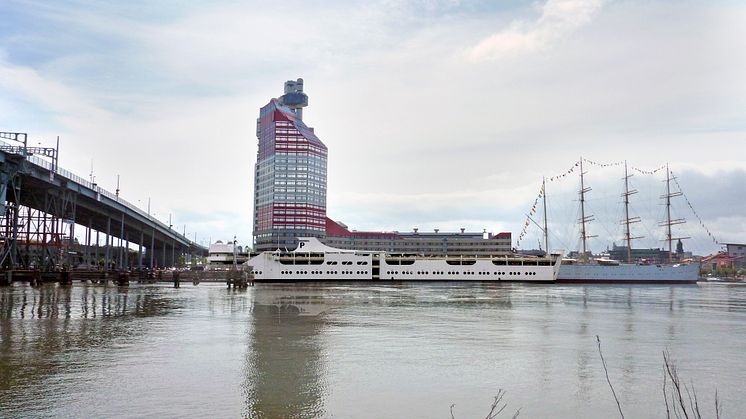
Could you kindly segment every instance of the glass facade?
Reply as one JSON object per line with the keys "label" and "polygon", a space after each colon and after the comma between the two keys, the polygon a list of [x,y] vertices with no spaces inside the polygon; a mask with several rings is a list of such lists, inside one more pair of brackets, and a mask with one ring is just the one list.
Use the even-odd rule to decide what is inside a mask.
{"label": "glass facade", "polygon": [[273,99],[261,109],[257,123],[258,152],[255,169],[254,208],[253,230],[256,250],[295,249],[297,237],[323,237],[325,233],[326,217],[327,148],[294,110],[283,104],[282,99]]}

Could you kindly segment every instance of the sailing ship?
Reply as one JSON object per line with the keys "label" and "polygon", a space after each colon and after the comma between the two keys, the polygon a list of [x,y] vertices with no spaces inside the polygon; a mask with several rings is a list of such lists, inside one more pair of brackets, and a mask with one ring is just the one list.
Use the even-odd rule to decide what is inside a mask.
{"label": "sailing ship", "polygon": [[[579,163],[580,175],[580,216],[579,220],[582,251],[577,259],[564,258],[556,282],[573,283],[694,283],[699,279],[700,263],[693,261],[680,261],[674,264],[673,255],[673,241],[685,239],[689,237],[673,237],[672,226],[686,222],[684,219],[671,219],[671,198],[680,196],[682,192],[671,192],[672,175],[666,163],[666,193],[661,197],[665,199],[666,213],[666,221],[659,225],[666,228],[666,240],[668,244],[668,263],[650,263],[644,260],[633,261],[632,256],[632,240],[642,238],[632,236],[631,225],[640,221],[640,217],[630,217],[630,196],[638,192],[629,188],[629,179],[632,175],[628,173],[627,161],[624,162],[625,173],[624,180],[624,219],[622,223],[624,227],[624,239],[626,243],[626,260],[622,262],[605,258],[593,258],[587,248],[587,239],[597,236],[587,234],[587,224],[594,219],[592,215],[587,215],[585,209],[586,194],[592,189],[585,185],[583,160],[582,156]],[[546,178],[543,185],[544,225],[545,248],[549,250],[548,228],[546,214]]]}

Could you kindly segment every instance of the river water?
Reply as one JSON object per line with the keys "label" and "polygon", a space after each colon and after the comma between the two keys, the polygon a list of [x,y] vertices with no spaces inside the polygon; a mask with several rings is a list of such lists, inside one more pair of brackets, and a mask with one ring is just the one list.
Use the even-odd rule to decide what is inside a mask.
{"label": "river water", "polygon": [[520,407],[522,418],[619,418],[598,352],[596,335],[600,336],[610,378],[627,418],[664,418],[662,351],[668,348],[684,381],[694,385],[705,417],[714,417],[713,398],[717,388],[725,417],[746,417],[746,399],[741,395],[746,374],[746,286],[721,284],[665,286],[573,286],[522,284],[423,283],[385,284],[259,284],[244,291],[234,291],[217,284],[183,285],[178,290],[164,284],[119,287],[76,284],[68,288],[49,284],[37,289],[20,284],[0,289],[0,417],[232,417],[449,418],[452,404],[455,418],[486,417],[495,394],[503,388],[508,408],[500,417],[510,417]]}

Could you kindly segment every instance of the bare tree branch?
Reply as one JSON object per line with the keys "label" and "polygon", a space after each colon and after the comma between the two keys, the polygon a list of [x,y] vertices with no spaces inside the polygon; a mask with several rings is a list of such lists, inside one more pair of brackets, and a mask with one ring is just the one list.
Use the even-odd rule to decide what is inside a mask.
{"label": "bare tree branch", "polygon": [[599,353],[605,373],[607,381],[612,392],[614,398],[616,402],[621,418],[624,419],[624,415],[622,411],[620,403],[609,377],[607,368],[602,352],[601,346],[600,339],[598,335],[596,335]]}
{"label": "bare tree branch", "polygon": [[673,405],[680,407],[685,418],[690,419],[686,410],[686,406],[682,395],[680,382],[675,364],[671,361],[670,354],[667,350],[663,351],[664,363],[665,369],[671,379],[674,391],[674,395],[678,397],[678,402]]}
{"label": "bare tree branch", "polygon": [[666,409],[667,419],[671,419],[670,411],[668,402],[668,398],[666,390],[667,384],[667,375],[665,370],[664,369],[663,376],[664,379],[663,384],[663,392]]}

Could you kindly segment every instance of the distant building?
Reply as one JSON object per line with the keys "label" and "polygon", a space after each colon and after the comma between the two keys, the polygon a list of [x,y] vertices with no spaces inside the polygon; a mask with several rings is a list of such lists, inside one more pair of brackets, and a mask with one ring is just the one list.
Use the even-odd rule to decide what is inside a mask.
{"label": "distant building", "polygon": [[733,259],[735,269],[741,269],[746,267],[746,244],[730,243],[725,243],[727,255]]}
{"label": "distant building", "polygon": [[[667,250],[656,248],[632,248],[630,252],[631,262],[646,261],[650,263],[668,263],[669,259],[669,255]],[[623,262],[627,262],[627,246],[619,246],[613,244],[612,249],[608,250],[609,258]],[[692,253],[684,251],[683,243],[679,240],[676,245],[676,251],[672,255],[673,262],[679,262],[693,257]]]}
{"label": "distant building", "polygon": [[733,269],[735,270],[740,269],[739,266],[743,266],[743,256],[739,257],[732,256],[726,251],[721,251],[715,254],[703,257],[701,260],[703,270],[714,272],[719,269]]}
{"label": "distant building", "polygon": [[511,233],[507,232],[496,234],[484,232],[467,232],[463,229],[459,232],[442,232],[438,230],[431,232],[421,232],[416,229],[412,232],[369,232],[351,231],[343,224],[327,218],[326,237],[322,241],[329,246],[342,249],[350,249],[415,254],[430,256],[451,255],[506,255],[511,253]]}
{"label": "distant building", "polygon": [[256,251],[296,248],[296,237],[323,237],[325,233],[327,177],[327,147],[302,120],[302,108],[308,105],[308,97],[303,91],[303,79],[285,82],[284,96],[270,100],[268,104],[261,108],[257,124],[258,150],[255,171],[253,231]]}
{"label": "distant building", "polygon": [[[668,252],[662,249],[656,248],[632,248],[630,252],[631,262],[643,261],[647,261],[651,263],[662,263],[668,261]],[[627,246],[617,246],[615,243],[609,251],[608,251],[610,259],[626,262],[628,255]]]}

